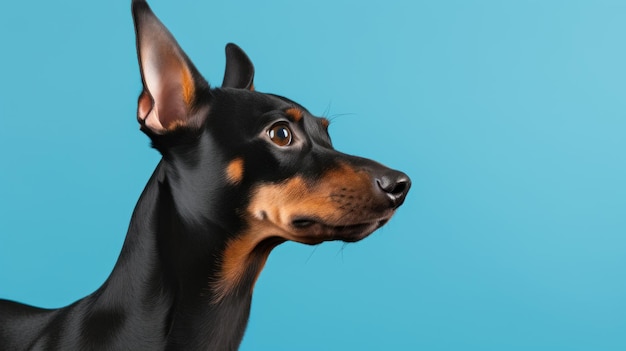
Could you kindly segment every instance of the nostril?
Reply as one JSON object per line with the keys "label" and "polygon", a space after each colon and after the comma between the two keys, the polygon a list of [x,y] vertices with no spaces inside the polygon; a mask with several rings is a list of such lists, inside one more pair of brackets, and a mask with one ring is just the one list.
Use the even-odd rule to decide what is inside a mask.
{"label": "nostril", "polygon": [[398,196],[404,193],[408,187],[410,181],[406,180],[399,180],[394,186],[389,193],[394,195],[398,195]]}
{"label": "nostril", "polygon": [[376,180],[378,185],[390,198],[393,202],[396,207],[402,204],[410,187],[411,183],[409,177],[403,173],[398,172],[394,172],[382,176]]}

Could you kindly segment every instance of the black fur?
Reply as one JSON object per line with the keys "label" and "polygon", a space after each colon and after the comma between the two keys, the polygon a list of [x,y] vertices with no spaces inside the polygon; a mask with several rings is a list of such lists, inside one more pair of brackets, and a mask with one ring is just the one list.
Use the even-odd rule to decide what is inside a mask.
{"label": "black fur", "polygon": [[[241,342],[249,315],[253,285],[270,251],[286,239],[312,244],[328,240],[356,241],[365,237],[385,223],[402,203],[410,186],[409,177],[369,160],[343,154],[333,149],[325,120],[311,115],[305,108],[286,98],[254,91],[254,68],[245,53],[234,44],[227,45],[227,66],[222,87],[211,89],[144,1],[134,0],[133,5],[144,88],[138,103],[138,120],[162,158],[136,205],[120,256],[110,276],[96,292],[64,308],[47,310],[0,299],[0,350],[236,350]],[[275,215],[277,211],[290,216],[281,219]],[[292,136],[288,145],[282,145],[287,135]]]}

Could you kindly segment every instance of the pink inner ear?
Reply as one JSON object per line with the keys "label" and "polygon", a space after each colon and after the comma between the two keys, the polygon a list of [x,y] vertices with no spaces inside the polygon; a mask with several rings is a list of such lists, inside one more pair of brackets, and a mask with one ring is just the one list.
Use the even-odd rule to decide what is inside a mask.
{"label": "pink inner ear", "polygon": [[152,99],[148,93],[145,90],[141,95],[138,102],[138,118],[142,120],[145,126],[154,132],[158,134],[162,134],[165,130],[158,117],[158,111],[157,107],[153,105]]}
{"label": "pink inner ear", "polygon": [[142,120],[142,121],[145,120],[149,112],[153,109],[153,104],[152,99],[147,91],[143,91],[140,96],[138,102],[138,118]]}
{"label": "pink inner ear", "polygon": [[155,40],[142,43],[141,51],[141,65],[144,81],[144,91],[138,100],[138,117],[144,121],[145,126],[157,134],[161,134],[178,126],[188,123],[189,113],[195,94],[195,85],[190,71],[178,48],[164,40]]}

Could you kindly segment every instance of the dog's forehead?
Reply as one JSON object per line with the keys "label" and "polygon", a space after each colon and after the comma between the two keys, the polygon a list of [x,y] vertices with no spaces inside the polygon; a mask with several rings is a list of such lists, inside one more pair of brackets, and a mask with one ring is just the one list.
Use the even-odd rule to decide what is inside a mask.
{"label": "dog's forehead", "polygon": [[242,89],[226,88],[220,88],[212,90],[213,103],[218,103],[230,109],[247,110],[251,110],[252,109],[264,112],[275,110],[285,110],[293,106],[297,106],[304,110],[304,108],[298,104],[288,99],[277,95]]}
{"label": "dog's forehead", "polygon": [[275,94],[244,90],[240,89],[222,88],[213,92],[213,95],[223,102],[223,104],[231,108],[235,107],[242,110],[255,110],[256,114],[261,114],[274,111],[292,112],[291,115],[297,119],[303,118],[306,120],[313,120],[317,122],[324,120],[313,115],[302,105],[288,98]]}
{"label": "dog's forehead", "polygon": [[282,109],[286,111],[290,110],[294,116],[298,116],[295,118],[299,119],[303,117],[314,117],[305,107],[294,101],[285,97],[276,94],[266,93],[260,93],[267,97],[277,105],[278,109]]}
{"label": "dog's forehead", "polygon": [[[327,146],[331,145],[330,139],[327,132],[327,128],[329,123],[327,119],[318,117],[312,114],[302,105],[288,98],[275,94],[240,89],[226,88],[214,90],[213,95],[216,100],[220,100],[219,108],[212,114],[218,118],[214,120],[223,126],[228,126],[232,127],[232,123],[239,123],[237,126],[241,131],[242,126],[247,126],[250,133],[256,134],[259,128],[265,127],[264,123],[272,122],[271,116],[283,116],[290,120],[303,126],[306,133],[312,141]],[[234,115],[238,116],[237,120],[256,118],[261,123],[241,123],[234,121]],[[235,109],[238,113],[232,114]],[[269,118],[261,118],[266,115]]]}

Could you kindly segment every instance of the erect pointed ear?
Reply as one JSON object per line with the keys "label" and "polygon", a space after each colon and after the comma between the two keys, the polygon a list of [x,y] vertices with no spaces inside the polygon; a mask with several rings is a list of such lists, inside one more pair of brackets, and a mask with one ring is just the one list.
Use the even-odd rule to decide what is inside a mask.
{"label": "erect pointed ear", "polygon": [[171,34],[153,13],[147,3],[143,0],[132,0],[132,12],[135,26],[137,50],[143,85],[143,90],[138,101],[138,120],[142,127],[155,134],[164,134],[182,126],[199,126],[202,121],[192,113],[200,90],[206,90],[208,84],[201,76]]}
{"label": "erect pointed ear", "polygon": [[254,81],[254,67],[251,61],[243,50],[234,43],[227,44],[225,49],[226,53],[226,66],[224,78],[222,85],[222,87],[254,90],[253,79]]}

